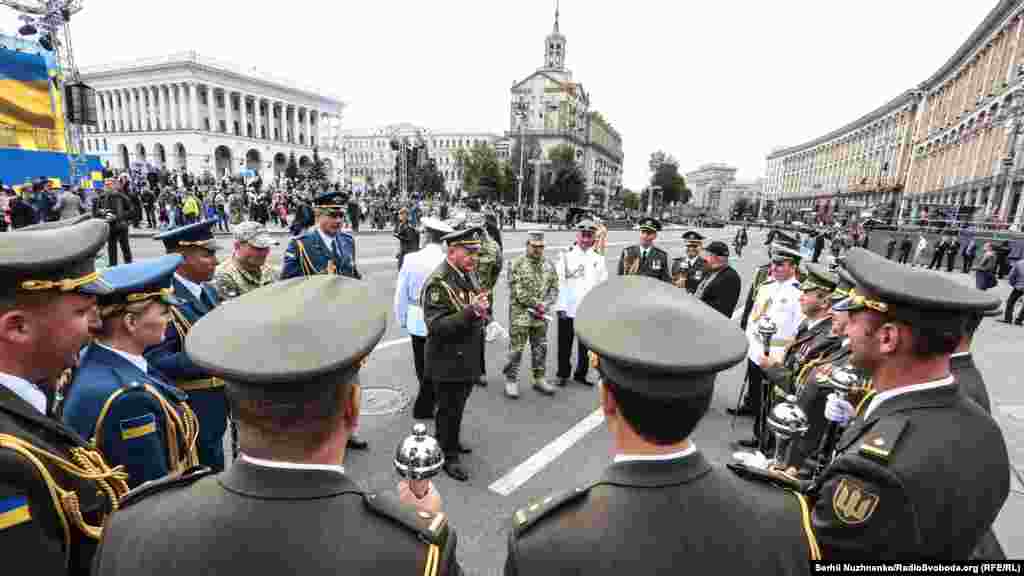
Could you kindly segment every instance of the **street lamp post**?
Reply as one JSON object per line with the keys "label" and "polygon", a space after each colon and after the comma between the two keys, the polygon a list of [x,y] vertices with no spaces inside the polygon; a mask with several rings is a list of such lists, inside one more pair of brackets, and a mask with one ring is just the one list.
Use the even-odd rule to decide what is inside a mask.
{"label": "street lamp post", "polygon": [[519,176],[517,196],[517,211],[521,209],[523,197],[522,196],[524,178],[526,149],[525,140],[525,126],[529,108],[529,103],[525,96],[520,94],[513,103],[513,111],[519,121],[519,135],[520,157]]}

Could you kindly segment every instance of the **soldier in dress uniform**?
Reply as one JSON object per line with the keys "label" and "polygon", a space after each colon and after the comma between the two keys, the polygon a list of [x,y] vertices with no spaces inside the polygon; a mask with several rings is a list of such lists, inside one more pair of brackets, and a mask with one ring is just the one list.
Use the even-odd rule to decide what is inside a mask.
{"label": "soldier in dress uniform", "polygon": [[[419,500],[404,480],[399,485],[399,495],[369,492],[354,481],[344,465],[346,438],[357,426],[360,414],[360,370],[387,327],[387,310],[368,283],[327,275],[275,283],[219,308],[198,322],[188,336],[187,346],[197,364],[227,381],[227,391],[240,428],[241,454],[222,475],[201,470],[145,485],[132,492],[108,523],[96,562],[96,574],[106,576],[252,573],[320,575],[337,574],[459,574],[455,558],[455,535],[448,525],[436,487],[428,485],[426,494]],[[302,362],[295,362],[295,348],[302,349]],[[266,310],[288,310],[289,314],[267,314]]]}
{"label": "soldier in dress uniform", "polygon": [[420,299],[423,285],[426,279],[446,258],[442,237],[454,231],[451,227],[442,221],[432,217],[426,217],[421,220],[427,242],[423,248],[407,256],[404,260],[397,279],[394,301],[395,318],[400,326],[406,329],[409,334],[413,351],[414,365],[419,383],[419,390],[413,406],[413,418],[418,419],[434,419],[436,405],[436,391],[432,382],[426,377],[424,361],[424,351],[427,335],[422,303]]}
{"label": "soldier in dress uniform", "polygon": [[585,347],[582,342],[577,342],[577,350],[575,366],[569,364],[575,335],[574,324],[578,306],[592,289],[608,279],[608,272],[604,255],[597,253],[594,248],[597,225],[593,220],[585,218],[576,225],[577,235],[575,244],[560,253],[556,261],[556,271],[559,281],[559,290],[556,311],[558,319],[557,386],[566,386],[571,371],[573,380],[587,386],[594,385],[587,378],[590,367]]}
{"label": "soldier in dress uniform", "polygon": [[278,273],[266,261],[272,247],[279,243],[269,235],[262,224],[252,221],[247,221],[236,225],[233,230],[234,240],[234,251],[231,257],[217,266],[212,282],[222,300],[234,298],[275,281]]}
{"label": "soldier in dress uniform", "polygon": [[532,374],[531,380],[533,388],[542,394],[552,396],[556,390],[546,380],[546,362],[548,347],[547,331],[552,309],[558,297],[558,277],[554,265],[544,257],[545,240],[543,232],[528,232],[526,254],[513,261],[508,271],[510,311],[510,338],[508,360],[502,371],[506,379],[505,394],[510,398],[519,398],[518,375],[524,349],[530,343]]}
{"label": "soldier in dress uniform", "polygon": [[460,463],[460,455],[471,450],[460,442],[461,425],[466,403],[474,385],[479,382],[482,371],[480,360],[484,343],[484,328],[490,320],[488,296],[476,275],[476,260],[484,234],[482,229],[473,227],[457,231],[442,237],[447,244],[447,257],[425,281],[420,299],[423,304],[427,331],[425,355],[425,376],[434,383],[437,394],[436,433],[440,444],[445,453],[444,471],[455,480],[468,481],[469,474]]}
{"label": "soldier in dress uniform", "polygon": [[781,361],[771,357],[764,359],[760,367],[776,391],[772,395],[773,403],[783,399],[788,395],[794,393],[794,379],[807,362],[821,354],[822,349],[832,346],[831,333],[832,318],[831,305],[831,297],[838,283],[838,277],[819,264],[806,263],[807,274],[799,287],[801,293],[799,304],[803,317],[792,342],[786,349]]}
{"label": "soldier in dress uniform", "polygon": [[96,296],[111,289],[98,281],[94,266],[96,255],[106,242],[109,228],[105,221],[93,219],[71,225],[53,224],[41,229],[0,234],[0,548],[10,572],[87,575],[107,516],[128,489],[124,470],[112,470],[93,448],[68,426],[47,416],[47,390],[63,371],[76,365],[81,348],[90,340],[90,328],[95,318]]}
{"label": "soldier in dress uniform", "polygon": [[951,355],[950,370],[956,380],[960,392],[974,401],[987,412],[991,412],[990,400],[985,381],[973,360],[972,349],[974,336],[984,317],[997,317],[1000,313],[999,309],[978,314],[970,315],[965,322],[964,330],[955,352]]}
{"label": "soldier in dress uniform", "polygon": [[300,236],[291,239],[283,257],[282,279],[321,274],[334,274],[361,279],[361,275],[357,268],[355,240],[351,234],[340,229],[345,217],[345,194],[338,192],[325,192],[315,198],[317,219],[317,224],[314,229]]}
{"label": "soldier in dress uniform", "polygon": [[96,340],[85,349],[71,384],[66,389],[62,420],[101,451],[106,461],[127,471],[130,487],[174,473],[181,473],[199,464],[197,449],[199,426],[196,416],[186,403],[187,395],[172,385],[149,365],[143,354],[144,350],[163,341],[170,319],[169,305],[182,304],[171,292],[171,277],[184,258],[173,253],[157,259],[112,267],[104,270],[99,279],[114,291],[99,297],[99,311],[102,327]]}
{"label": "soldier in dress uniform", "polygon": [[1003,436],[997,423],[976,404],[960,394],[950,371],[950,357],[958,345],[967,316],[998,308],[1000,300],[948,278],[905,267],[860,248],[853,248],[846,254],[845,265],[856,284],[849,297],[836,307],[849,313],[846,335],[850,338],[851,362],[871,376],[876,392],[861,415],[854,417],[855,408],[837,395],[830,395],[825,408],[831,419],[849,423],[837,446],[837,456],[825,469],[813,498],[812,523],[824,556],[830,560],[863,559],[966,560],[996,518],[1009,493],[1009,461]]}
{"label": "soldier in dress uniform", "polygon": [[600,391],[601,409],[613,441],[615,458],[598,481],[545,498],[513,514],[505,571],[505,575],[618,574],[636,572],[671,575],[684,566],[696,573],[742,574],[767,571],[778,574],[809,574],[809,559],[820,559],[807,519],[808,506],[802,496],[743,481],[708,461],[690,438],[711,403],[717,373],[743,361],[747,346],[742,333],[721,314],[665,283],[643,277],[616,278],[593,289],[580,306],[576,326],[578,336],[592,352],[591,359],[602,376]]}
{"label": "soldier in dress uniform", "polygon": [[639,224],[640,234],[640,244],[627,247],[620,255],[617,275],[644,275],[671,283],[670,268],[668,253],[653,244],[662,225],[657,219],[648,217],[643,219]]}
{"label": "soldier in dress uniform", "polygon": [[[772,249],[771,271],[772,279],[759,287],[747,324],[746,332],[749,344],[747,380],[748,396],[755,415],[753,438],[739,441],[739,445],[745,448],[758,448],[765,449],[768,438],[763,429],[767,406],[765,402],[770,398],[770,384],[765,379],[762,366],[773,361],[781,362],[787,348],[794,340],[803,317],[800,306],[801,292],[796,273],[801,261],[801,253],[781,246]],[[767,350],[758,329],[758,321],[765,316],[769,317],[777,329]]]}
{"label": "soldier in dress uniform", "polygon": [[704,236],[692,230],[683,234],[682,238],[685,242],[686,255],[673,259],[671,274],[673,284],[680,288],[685,288],[690,294],[694,293],[701,282],[705,274],[704,260],[701,258]]}
{"label": "soldier in dress uniform", "polygon": [[202,317],[220,304],[219,295],[210,283],[217,264],[215,254],[219,247],[211,231],[217,220],[206,220],[168,231],[154,237],[163,242],[168,253],[180,254],[184,258],[172,277],[173,294],[178,303],[170,306],[171,320],[163,341],[146,349],[144,356],[150,365],[173,382],[176,387],[188,395],[188,404],[200,421],[200,433],[198,445],[200,464],[218,471],[224,469],[223,437],[227,429],[228,411],[222,381],[194,364],[184,350],[183,343],[191,327]]}
{"label": "soldier in dress uniform", "polygon": [[[327,191],[315,197],[317,223],[313,229],[300,236],[291,239],[284,254],[281,279],[288,279],[296,277],[308,277],[321,274],[338,275],[360,279],[363,275],[357,270],[355,240],[351,234],[341,229],[347,205],[345,193]],[[350,435],[348,447],[357,450],[368,450],[368,443],[354,432]]]}

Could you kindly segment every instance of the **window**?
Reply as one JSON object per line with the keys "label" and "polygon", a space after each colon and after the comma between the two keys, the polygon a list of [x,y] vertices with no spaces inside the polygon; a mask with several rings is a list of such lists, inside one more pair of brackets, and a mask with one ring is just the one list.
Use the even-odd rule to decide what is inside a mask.
{"label": "window", "polygon": [[203,120],[204,124],[204,128],[206,131],[210,131],[211,129],[209,118],[204,118]]}
{"label": "window", "polygon": [[226,133],[227,131],[226,127],[226,123],[223,119],[218,122],[219,124],[219,131],[222,133]]}
{"label": "window", "polygon": [[240,125],[238,121],[234,121],[233,124],[233,128],[235,136],[240,134]]}

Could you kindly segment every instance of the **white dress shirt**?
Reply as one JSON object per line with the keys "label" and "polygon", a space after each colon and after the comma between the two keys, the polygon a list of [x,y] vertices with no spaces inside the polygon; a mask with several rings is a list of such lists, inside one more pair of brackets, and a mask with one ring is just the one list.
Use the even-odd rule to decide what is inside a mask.
{"label": "white dress shirt", "polygon": [[314,470],[334,472],[341,474],[345,474],[345,466],[339,465],[313,464],[261,459],[250,456],[240,452],[240,458],[250,464],[268,468],[292,470]]}
{"label": "white dress shirt", "polygon": [[689,447],[683,450],[672,453],[664,454],[617,454],[614,458],[613,463],[641,461],[667,461],[684,458],[695,453],[697,449],[692,440]]}
{"label": "white dress shirt", "polygon": [[440,245],[431,243],[417,251],[406,255],[399,273],[394,298],[394,305],[395,317],[399,325],[405,328],[410,335],[426,337],[427,333],[422,306],[419,300],[421,291],[426,279],[446,258],[446,254]]}
{"label": "white dress shirt", "polygon": [[764,359],[764,350],[763,341],[758,331],[758,322],[761,316],[766,315],[772,319],[777,329],[772,339],[769,353],[771,357],[781,362],[784,356],[786,347],[793,342],[803,317],[799,303],[800,295],[799,282],[794,278],[783,282],[773,281],[763,285],[759,288],[747,323],[748,357],[751,361],[760,366]]}
{"label": "white dress shirt", "polygon": [[565,312],[568,317],[575,318],[577,309],[579,304],[591,289],[608,279],[608,274],[605,257],[592,249],[584,250],[575,245],[570,249],[561,253],[556,263],[556,270],[559,282],[559,295],[555,308],[556,312]]}
{"label": "white dress shirt", "polygon": [[905,386],[889,390],[879,393],[873,397],[864,413],[864,419],[867,420],[873,410],[887,400],[903,394],[927,390],[947,386],[953,385],[955,379],[951,375],[944,378],[927,382]]}
{"label": "white dress shirt", "polygon": [[317,231],[328,250],[333,254],[337,251],[336,241],[336,237],[328,236],[318,225]]}
{"label": "white dress shirt", "polygon": [[174,277],[194,296],[197,301],[201,301],[202,291],[202,287],[198,284],[186,278],[175,272]]}
{"label": "white dress shirt", "polygon": [[16,376],[0,372],[0,386],[4,386],[10,390],[16,395],[25,401],[42,414],[46,414],[47,399],[45,394],[36,386],[28,381]]}
{"label": "white dress shirt", "polygon": [[145,373],[148,373],[148,361],[143,356],[139,356],[117,349],[96,340],[95,344],[115,353],[128,361]]}

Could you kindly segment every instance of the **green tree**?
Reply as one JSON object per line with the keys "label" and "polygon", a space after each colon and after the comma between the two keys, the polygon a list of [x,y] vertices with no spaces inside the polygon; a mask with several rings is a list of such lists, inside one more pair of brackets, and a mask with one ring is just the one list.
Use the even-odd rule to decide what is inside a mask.
{"label": "green tree", "polygon": [[289,179],[293,180],[297,179],[298,175],[298,167],[294,151],[290,155],[288,161],[285,171],[285,176]]}
{"label": "green tree", "polygon": [[635,211],[640,209],[640,201],[641,199],[640,194],[629,190],[623,190],[623,205],[624,209]]}
{"label": "green tree", "polygon": [[488,144],[482,143],[475,145],[468,149],[460,148],[455,151],[456,164],[461,165],[463,181],[463,189],[466,195],[474,195],[478,193],[481,179],[489,183],[493,183],[493,188],[487,191],[492,196],[489,200],[495,199],[498,192],[498,185],[503,174],[494,147]]}
{"label": "green tree", "polygon": [[324,183],[327,181],[327,177],[324,163],[318,153],[318,148],[315,147],[313,151],[313,162],[306,176],[307,180],[318,183]]}
{"label": "green tree", "polygon": [[679,173],[678,162],[675,158],[663,151],[652,152],[649,162],[649,168],[652,173],[651,182],[652,186],[660,186],[662,191],[661,196],[661,201],[666,204],[673,202],[684,204],[688,203],[692,196],[692,192],[687,188],[685,180]]}
{"label": "green tree", "polygon": [[576,149],[570,144],[560,144],[549,149],[548,158],[550,162],[549,177],[549,184],[544,191],[545,199],[547,203],[556,205],[577,203],[581,201],[585,190],[585,180],[581,166],[576,161]]}

